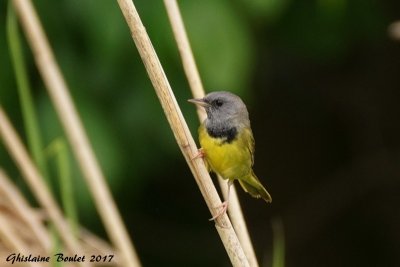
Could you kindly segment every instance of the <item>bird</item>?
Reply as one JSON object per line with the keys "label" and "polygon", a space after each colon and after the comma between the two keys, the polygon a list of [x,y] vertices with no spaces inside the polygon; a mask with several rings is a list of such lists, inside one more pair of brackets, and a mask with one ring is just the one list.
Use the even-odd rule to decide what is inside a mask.
{"label": "bird", "polygon": [[272,202],[271,196],[254,173],[253,169],[254,161],[255,143],[250,123],[249,115],[246,106],[240,97],[232,93],[225,91],[216,91],[208,94],[202,98],[189,99],[188,101],[204,109],[207,115],[206,119],[202,122],[198,129],[200,148],[198,153],[194,158],[204,158],[207,166],[209,170],[219,175],[224,179],[228,181],[227,198],[222,204],[218,213],[209,220],[214,220],[226,212],[228,205],[230,188],[236,179],[243,189],[253,197],[263,199],[268,203]]}

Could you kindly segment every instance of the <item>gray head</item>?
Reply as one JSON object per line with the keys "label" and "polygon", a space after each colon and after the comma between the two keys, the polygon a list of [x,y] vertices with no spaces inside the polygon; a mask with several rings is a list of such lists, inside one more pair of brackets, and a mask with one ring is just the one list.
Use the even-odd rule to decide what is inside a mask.
{"label": "gray head", "polygon": [[245,105],[241,99],[237,96],[229,92],[221,91],[217,91],[207,94],[203,99],[191,99],[188,101],[198,105],[204,107],[207,114],[207,118],[205,122],[207,127],[218,127],[228,128],[235,127],[240,128],[245,127],[249,127],[250,123],[247,110]]}

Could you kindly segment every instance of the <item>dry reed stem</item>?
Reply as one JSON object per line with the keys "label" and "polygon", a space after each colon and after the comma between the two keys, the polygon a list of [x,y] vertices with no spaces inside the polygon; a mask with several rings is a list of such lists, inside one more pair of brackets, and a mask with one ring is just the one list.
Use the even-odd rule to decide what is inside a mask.
{"label": "dry reed stem", "polygon": [[39,20],[30,0],[12,0],[16,9],[28,40],[30,46],[33,52],[36,63],[65,131],[73,151],[91,191],[98,211],[103,222],[106,230],[113,244],[119,251],[124,266],[129,267],[140,266],[140,263],[126,229],[105,180],[86,135],[83,127],[69,94],[69,91],[54,57]]}
{"label": "dry reed stem", "polygon": [[396,21],[392,23],[391,23],[388,28],[388,33],[389,35],[393,40],[400,41],[400,21]]}
{"label": "dry reed stem", "polygon": [[[178,47],[181,57],[185,73],[187,78],[194,98],[204,98],[205,93],[195,61],[189,42],[184,25],[179,9],[177,2],[174,0],[164,0],[167,12]],[[198,108],[197,110],[199,118],[201,122],[206,119],[206,115],[204,109]]]}
{"label": "dry reed stem", "polygon": [[[65,222],[62,216],[62,214],[43,179],[34,165],[22,143],[16,132],[9,121],[1,106],[0,107],[0,136],[3,140],[5,146],[11,156],[16,163],[26,181],[31,189],[33,194],[41,205],[45,210],[54,224],[61,238],[64,242],[68,250],[73,253],[80,253],[81,251],[80,246],[74,238],[70,228]],[[83,262],[78,264],[82,266],[91,266],[88,264]]]}
{"label": "dry reed stem", "polygon": [[[114,254],[114,252],[108,243],[84,228],[80,228],[79,231],[81,235],[81,239],[82,239],[81,243],[84,244],[86,249],[90,251],[96,251],[98,254],[103,255],[107,255]],[[113,259],[113,264],[121,264],[119,259],[117,258]]]}
{"label": "dry reed stem", "polygon": [[[16,232],[14,226],[10,225],[8,221],[2,213],[0,213],[0,239],[4,241],[12,250],[17,251],[25,255],[33,254],[31,253],[33,252],[29,250],[27,245],[21,240],[19,236]],[[34,263],[30,262],[26,264],[31,267],[35,267]]]}
{"label": "dry reed stem", "polygon": [[[176,0],[164,0],[164,1],[168,15],[178,47],[181,57],[185,73],[188,80],[194,98],[200,98],[204,97],[205,91],[203,87],[190,45],[180,11]],[[236,191],[233,185],[230,191],[228,212],[230,216],[233,226],[236,232],[251,266],[255,267],[259,266],[257,260],[255,252],[252,244]],[[227,182],[218,175],[218,180],[225,199],[229,198],[226,194],[228,189]],[[200,122],[203,122],[206,116],[203,108],[197,108],[197,110]]]}
{"label": "dry reed stem", "polygon": [[[52,247],[46,250],[38,237],[32,229],[32,223],[38,224],[38,227],[42,228],[40,234],[44,238],[49,238],[49,233],[50,229],[45,227],[48,216],[38,216],[37,211],[32,208],[20,192],[10,180],[0,167],[0,245],[0,258],[5,258],[12,253],[21,252],[24,256],[33,255],[38,255],[47,256],[54,252]],[[82,227],[79,232],[81,237],[80,241],[85,255],[114,255],[115,253],[108,243],[93,234]],[[114,257],[111,264],[102,262],[96,263],[95,266],[120,266],[118,258]],[[29,218],[28,222],[20,215],[22,211]],[[16,263],[14,265],[22,267],[28,263]],[[66,266],[74,266],[77,264],[63,264]],[[19,208],[22,204],[23,208]]]}
{"label": "dry reed stem", "polygon": [[[174,96],[171,88],[149,38],[137,12],[131,0],[118,0],[122,12],[131,31],[131,34],[142,59],[160,102],[179,146],[191,170],[203,196],[210,211],[213,215],[218,211],[218,207],[221,205],[221,201],[208,173],[205,167],[202,159],[191,160],[197,153],[197,148]],[[216,228],[224,245],[233,266],[250,266],[237,237],[233,229],[229,219],[226,214],[217,219]]]}
{"label": "dry reed stem", "polygon": [[13,208],[13,210],[18,217],[23,221],[25,225],[25,229],[29,232],[31,237],[34,238],[38,245],[40,245],[42,250],[50,253],[51,247],[51,242],[50,237],[45,228],[41,223],[37,217],[35,211],[31,208],[22,195],[12,182],[10,180],[2,169],[0,167],[0,194],[8,200]]}

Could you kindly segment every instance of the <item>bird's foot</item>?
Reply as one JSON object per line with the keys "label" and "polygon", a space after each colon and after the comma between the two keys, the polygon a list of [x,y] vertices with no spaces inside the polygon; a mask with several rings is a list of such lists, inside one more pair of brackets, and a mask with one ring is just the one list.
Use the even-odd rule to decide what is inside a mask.
{"label": "bird's foot", "polygon": [[209,221],[213,221],[215,220],[222,215],[226,213],[228,206],[228,201],[224,201],[221,206],[217,207],[220,209],[217,214],[213,216],[213,217],[209,219]]}
{"label": "bird's foot", "polygon": [[193,160],[194,160],[198,158],[204,158],[205,156],[205,152],[203,148],[199,148],[201,149],[198,149],[198,153],[192,158],[190,159]]}

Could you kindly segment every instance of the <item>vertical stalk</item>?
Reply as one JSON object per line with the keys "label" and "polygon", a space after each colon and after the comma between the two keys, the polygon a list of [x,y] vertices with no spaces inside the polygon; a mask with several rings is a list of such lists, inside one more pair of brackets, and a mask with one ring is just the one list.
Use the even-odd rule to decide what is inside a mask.
{"label": "vertical stalk", "polygon": [[284,229],[283,224],[281,218],[277,217],[279,218],[274,218],[272,222],[273,238],[273,250],[272,267],[284,267],[285,265],[285,240]]}
{"label": "vertical stalk", "polygon": [[[20,100],[25,130],[27,137],[29,150],[35,163],[43,177],[51,189],[50,178],[48,174],[48,171],[43,149],[37,114],[35,109],[25,63],[21,46],[21,40],[19,32],[18,25],[13,6],[10,1],[8,4],[7,19],[7,37],[13,65],[17,83],[18,93]],[[49,228],[52,236],[53,250],[58,250],[60,241],[53,225],[50,225]],[[53,261],[53,267],[61,266],[61,264]]]}
{"label": "vertical stalk", "polygon": [[34,161],[47,181],[49,183],[48,173],[42,143],[37,114],[34,108],[34,102],[31,94],[31,90],[21,47],[21,39],[19,34],[18,25],[16,18],[14,9],[10,1],[9,4],[7,14],[7,38],[14,70],[16,77],[17,87],[20,100],[24,124],[27,136],[28,146]]}
{"label": "vertical stalk", "polygon": [[[137,12],[132,0],[118,0],[119,5],[131,32],[132,37],[135,43],[160,102],[178,144],[184,156],[187,163],[191,170],[209,209],[212,214],[218,213],[218,208],[222,203],[208,173],[205,167],[202,159],[192,160],[197,153],[197,148],[181,112],[165,74],[147,33]],[[239,241],[227,215],[225,214],[217,218],[216,228],[224,245],[233,266],[250,266]]]}
{"label": "vertical stalk", "polygon": [[68,89],[61,72],[57,64],[52,51],[35,10],[32,4],[31,0],[12,0],[23,28],[29,44],[33,52],[38,69],[43,79],[68,139],[94,199],[95,204],[109,236],[112,242],[120,253],[122,265],[129,267],[141,266],[139,260],[129,236],[129,234],[124,225],[121,216],[113,199],[102,172],[75,108]]}
{"label": "vertical stalk", "polygon": [[78,212],[77,212],[74,194],[73,187],[73,179],[71,175],[70,168],[70,164],[68,156],[68,150],[67,145],[64,138],[58,138],[51,143],[47,150],[49,157],[54,157],[60,183],[59,184],[61,195],[61,200],[65,214],[71,228],[71,230],[76,237],[80,236],[79,235],[78,230]]}
{"label": "vertical stalk", "polygon": [[[195,61],[190,45],[180,11],[176,0],[164,0],[164,2],[177,44],[179,49],[185,73],[187,78],[194,98],[202,98],[205,93]],[[258,265],[257,259],[249,234],[237,194],[234,186],[231,187],[230,194],[230,201],[228,211],[231,221],[250,264],[250,266],[257,267]],[[225,195],[228,189],[227,182],[218,175],[218,180],[225,199],[229,196]],[[197,110],[200,122],[203,122],[205,118],[204,110],[198,108]]]}
{"label": "vertical stalk", "polygon": [[[79,244],[72,234],[69,227],[65,222],[61,212],[49,189],[47,184],[43,180],[39,172],[30,158],[21,140],[12,126],[6,114],[0,105],[0,137],[9,153],[16,163],[37,201],[42,206],[57,229],[60,236],[64,242],[68,250],[72,253],[79,253],[82,251]],[[78,265],[83,267],[90,266],[90,264],[82,262]]]}

